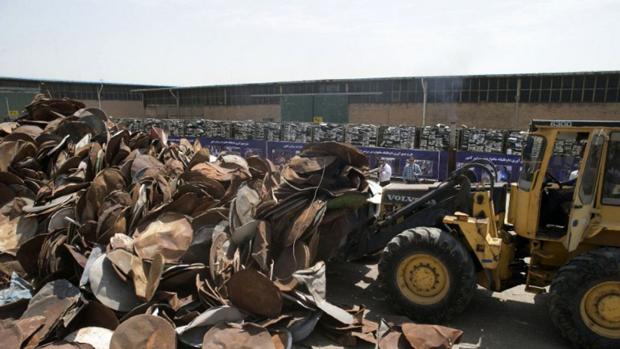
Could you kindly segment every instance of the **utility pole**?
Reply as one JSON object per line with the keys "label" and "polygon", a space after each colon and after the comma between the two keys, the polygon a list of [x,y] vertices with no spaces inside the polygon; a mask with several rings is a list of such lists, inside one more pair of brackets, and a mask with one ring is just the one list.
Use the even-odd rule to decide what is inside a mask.
{"label": "utility pole", "polygon": [[104,85],[102,80],[100,86],[97,91],[98,104],[98,108],[101,109],[102,109],[101,100],[101,93],[103,89]]}
{"label": "utility pole", "polygon": [[172,89],[169,89],[170,94],[175,98],[176,104],[176,117],[179,118],[180,108],[180,104],[178,92],[175,94]]}
{"label": "utility pole", "polygon": [[514,124],[514,128],[518,130],[519,124],[519,108],[520,96],[521,82],[521,78],[518,78],[517,81],[516,93],[515,98],[515,107]]}
{"label": "utility pole", "polygon": [[424,78],[421,79],[423,91],[423,97],[422,116],[422,125],[423,127],[426,126],[426,119],[427,99],[427,81],[424,80]]}

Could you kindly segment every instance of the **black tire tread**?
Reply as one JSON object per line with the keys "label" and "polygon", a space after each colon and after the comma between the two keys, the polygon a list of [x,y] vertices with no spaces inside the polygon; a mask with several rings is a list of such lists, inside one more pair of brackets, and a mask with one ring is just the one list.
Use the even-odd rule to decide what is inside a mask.
{"label": "black tire tread", "polygon": [[[379,275],[378,280],[382,288],[386,291],[389,304],[399,305],[399,311],[403,312],[412,319],[424,322],[439,323],[450,319],[464,311],[473,296],[476,286],[476,282],[474,264],[468,251],[456,238],[438,228],[424,227],[419,227],[406,230],[394,237],[385,247],[379,265]],[[450,291],[451,302],[442,308],[427,312],[419,309],[412,309],[410,304],[403,299],[393,281],[393,275],[404,253],[412,249],[419,250],[425,248],[433,248],[440,252],[442,256],[452,261],[451,266],[457,269],[454,274],[458,278],[455,283],[461,286]]]}
{"label": "black tire tread", "polygon": [[550,318],[563,336],[579,348],[607,348],[618,345],[620,341],[612,341],[598,335],[576,322],[575,306],[574,302],[576,295],[584,292],[583,287],[596,280],[620,276],[620,248],[605,247],[586,252],[572,259],[558,270],[551,284],[548,301]]}

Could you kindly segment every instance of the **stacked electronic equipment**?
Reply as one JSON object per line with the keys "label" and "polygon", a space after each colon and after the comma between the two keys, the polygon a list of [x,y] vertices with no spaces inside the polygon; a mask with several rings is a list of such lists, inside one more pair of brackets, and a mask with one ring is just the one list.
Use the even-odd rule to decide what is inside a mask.
{"label": "stacked electronic equipment", "polygon": [[303,122],[283,122],[281,125],[281,141],[306,143],[311,141],[311,137],[312,129],[310,128],[311,124]]}
{"label": "stacked electronic equipment", "polygon": [[233,122],[232,129],[233,139],[244,140],[248,140],[253,139],[255,132],[256,125],[255,121],[249,120],[244,120],[240,121]]}
{"label": "stacked electronic equipment", "polygon": [[476,152],[503,153],[504,147],[506,136],[506,132],[502,130],[483,129],[471,128],[464,128],[460,130],[459,149],[463,151]]}
{"label": "stacked electronic equipment", "polygon": [[[373,124],[343,124],[327,123],[315,124],[307,122],[281,122],[245,120],[241,121],[198,119],[162,119],[146,118],[144,119],[119,119],[118,124],[133,132],[148,130],[152,127],[158,127],[167,131],[170,136],[181,137],[230,138],[244,140],[284,141],[302,143],[331,141],[344,142],[357,146],[433,150],[449,150],[452,144],[460,151],[503,153],[510,155],[521,155],[527,132],[469,128],[463,128],[451,134],[451,127],[444,125],[418,127],[410,125],[380,126]],[[580,142],[561,140],[556,146],[556,153],[578,156],[581,150]],[[456,144],[451,143],[451,136],[457,136]]]}
{"label": "stacked electronic equipment", "polygon": [[232,122],[216,120],[205,120],[204,127],[204,136],[208,138],[232,138]]}
{"label": "stacked electronic equipment", "polygon": [[324,142],[328,141],[343,142],[345,141],[345,125],[341,124],[331,123],[322,123],[318,124],[314,124],[311,126],[312,130],[312,142]]}
{"label": "stacked electronic equipment", "polygon": [[523,131],[509,131],[506,140],[506,148],[505,153],[509,155],[522,155],[523,148],[527,133]]}
{"label": "stacked electronic equipment", "polygon": [[281,141],[281,124],[277,122],[261,122],[256,124],[255,135],[255,139],[260,139],[270,141]]}
{"label": "stacked electronic equipment", "polygon": [[166,130],[169,136],[183,136],[187,135],[186,128],[187,120],[170,119],[162,119],[147,118],[143,119],[119,119],[118,122],[119,124],[133,132],[137,132],[150,129],[152,127],[162,128],[162,129]]}
{"label": "stacked electronic equipment", "polygon": [[450,127],[448,126],[440,124],[434,127],[430,126],[423,127],[420,131],[420,135],[419,148],[426,150],[448,150],[450,147]]}
{"label": "stacked electronic equipment", "polygon": [[179,136],[200,137],[204,135],[205,129],[204,124],[205,124],[204,120],[200,119],[196,120],[192,120],[188,121],[187,120],[184,126],[184,130],[185,130],[183,135],[177,135]]}
{"label": "stacked electronic equipment", "polygon": [[377,139],[379,130],[378,126],[371,124],[348,124],[346,127],[345,138],[345,142],[357,146],[365,146],[363,147],[376,146],[377,144]]}
{"label": "stacked electronic equipment", "polygon": [[560,155],[576,157],[580,157],[587,141],[588,140],[576,140],[571,138],[569,139],[564,139],[558,138],[555,143],[554,148],[554,155]]}
{"label": "stacked electronic equipment", "polygon": [[415,126],[407,125],[401,125],[397,126],[384,126],[380,128],[379,147],[410,149],[416,148],[417,134],[417,129]]}

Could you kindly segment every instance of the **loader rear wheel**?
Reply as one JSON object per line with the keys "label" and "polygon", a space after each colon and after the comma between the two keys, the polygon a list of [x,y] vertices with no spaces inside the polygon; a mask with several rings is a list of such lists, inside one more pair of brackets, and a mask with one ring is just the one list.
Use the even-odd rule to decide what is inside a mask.
{"label": "loader rear wheel", "polygon": [[614,248],[603,248],[590,251],[576,257],[570,261],[558,271],[551,285],[549,301],[549,308],[551,319],[564,337],[577,346],[587,348],[603,348],[620,347],[620,249]]}
{"label": "loader rear wheel", "polygon": [[472,298],[475,287],[475,273],[474,264],[466,248],[456,239],[448,233],[436,228],[419,227],[407,230],[394,237],[385,247],[379,266],[379,279],[383,287],[387,292],[390,303],[412,319],[418,321],[435,323],[444,321],[462,312]]}

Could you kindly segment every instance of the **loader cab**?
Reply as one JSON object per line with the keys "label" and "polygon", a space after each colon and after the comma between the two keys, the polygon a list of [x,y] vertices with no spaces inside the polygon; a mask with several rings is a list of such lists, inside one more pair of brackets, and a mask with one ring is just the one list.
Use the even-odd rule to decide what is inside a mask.
{"label": "loader cab", "polygon": [[[508,219],[518,235],[531,239],[561,241],[569,252],[574,250],[583,239],[598,208],[597,194],[603,185],[603,175],[614,171],[611,164],[603,165],[610,133],[615,136],[614,128],[620,127],[620,122],[556,121],[534,120],[523,151],[522,168],[518,182],[512,185]],[[577,172],[576,178],[571,178],[571,173]],[[611,141],[609,151],[613,150]],[[614,156],[608,157],[612,162]]]}

